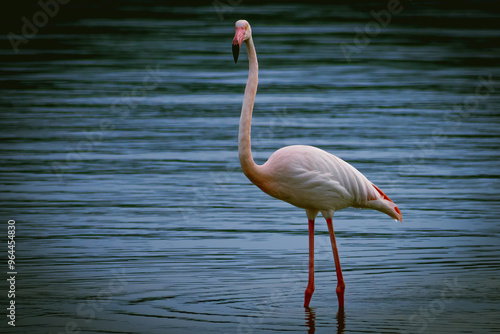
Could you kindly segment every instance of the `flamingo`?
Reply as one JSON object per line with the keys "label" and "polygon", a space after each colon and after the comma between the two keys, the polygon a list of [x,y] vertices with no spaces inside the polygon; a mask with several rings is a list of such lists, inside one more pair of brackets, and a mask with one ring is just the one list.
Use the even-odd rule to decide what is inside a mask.
{"label": "flamingo", "polygon": [[244,94],[239,126],[238,146],[239,158],[242,170],[249,180],[264,192],[271,196],[289,203],[305,210],[308,221],[309,243],[309,271],[308,282],[304,298],[304,307],[308,308],[315,288],[314,281],[314,224],[317,216],[320,211],[327,222],[334,259],[337,281],[336,293],[338,298],[339,309],[344,310],[344,298],[345,284],[342,273],[332,220],[335,211],[350,207],[374,209],[385,213],[396,220],[402,222],[402,214],[394,202],[380,189],[371,182],[355,168],[343,160],[325,151],[315,147],[302,145],[295,145],[284,147],[273,153],[263,165],[258,165],[254,162],[251,151],[251,124],[253,109],[258,83],[258,62],[250,24],[245,20],[238,20],[235,24],[235,35],[232,45],[234,61],[237,62],[242,43],[245,42],[248,54],[249,72]]}

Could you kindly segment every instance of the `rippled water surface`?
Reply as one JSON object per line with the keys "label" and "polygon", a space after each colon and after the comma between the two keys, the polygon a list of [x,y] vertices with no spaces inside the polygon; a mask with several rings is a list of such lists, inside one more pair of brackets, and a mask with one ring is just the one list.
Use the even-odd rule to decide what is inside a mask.
{"label": "rippled water surface", "polygon": [[[104,3],[105,11],[69,4],[15,55],[3,33],[5,46],[1,51],[1,210],[4,227],[3,242],[6,246],[7,219],[16,220],[16,328],[9,327],[3,310],[1,326],[9,333],[252,333],[278,332],[305,333],[500,333],[500,222],[499,109],[500,13],[489,6],[443,7],[404,3],[404,9],[382,28],[369,13],[386,9],[386,4],[328,6],[291,4],[241,5],[181,7],[130,2],[117,6]],[[403,225],[376,211],[348,209],[335,213],[334,222],[346,286],[346,314],[337,314],[336,278],[326,225],[320,216],[316,222],[316,289],[309,311],[302,307],[307,278],[307,221],[303,211],[265,195],[241,173],[237,153],[238,119],[248,68],[245,50],[235,66],[231,52],[234,20],[245,17],[251,22],[259,59],[260,77],[252,130],[254,160],[262,164],[273,151],[288,144],[315,145],[351,163],[388,194],[404,213]],[[9,31],[20,33],[22,22],[15,20]],[[4,283],[1,304],[4,311],[8,301]],[[26,7],[28,17],[37,7]]]}

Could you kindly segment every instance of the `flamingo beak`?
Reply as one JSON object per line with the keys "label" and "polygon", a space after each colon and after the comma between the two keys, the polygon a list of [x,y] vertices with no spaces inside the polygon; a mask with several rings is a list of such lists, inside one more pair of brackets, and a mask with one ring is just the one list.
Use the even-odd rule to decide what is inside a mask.
{"label": "flamingo beak", "polygon": [[246,29],[243,27],[237,27],[236,30],[235,36],[233,40],[232,46],[232,50],[235,63],[237,63],[238,58],[241,46],[242,43],[245,35]]}

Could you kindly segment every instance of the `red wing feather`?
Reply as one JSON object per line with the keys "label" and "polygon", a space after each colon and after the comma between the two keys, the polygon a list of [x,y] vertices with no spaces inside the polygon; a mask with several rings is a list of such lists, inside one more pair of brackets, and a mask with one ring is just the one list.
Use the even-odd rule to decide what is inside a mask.
{"label": "red wing feather", "polygon": [[379,193],[383,198],[391,202],[393,201],[381,190],[376,186],[373,184],[372,184],[373,186]]}

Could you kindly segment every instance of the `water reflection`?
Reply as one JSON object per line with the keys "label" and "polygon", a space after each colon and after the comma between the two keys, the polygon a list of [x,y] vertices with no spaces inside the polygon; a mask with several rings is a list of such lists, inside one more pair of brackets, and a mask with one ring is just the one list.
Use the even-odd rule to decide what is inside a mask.
{"label": "water reflection", "polygon": [[[305,316],[305,324],[307,328],[307,334],[311,334],[315,333],[316,327],[316,312],[314,308],[308,307],[304,308]],[[345,321],[346,317],[344,308],[339,308],[336,315],[336,325],[337,331],[335,333],[340,334],[345,332],[346,323]]]}
{"label": "water reflection", "polygon": [[306,322],[305,323],[308,329],[308,334],[312,334],[315,333],[315,323],[316,315],[315,311],[311,308],[310,307],[306,307],[305,310],[305,318]]}
{"label": "water reflection", "polygon": [[342,307],[338,309],[338,310],[336,318],[337,318],[337,334],[339,334],[344,333],[345,327],[345,309]]}

